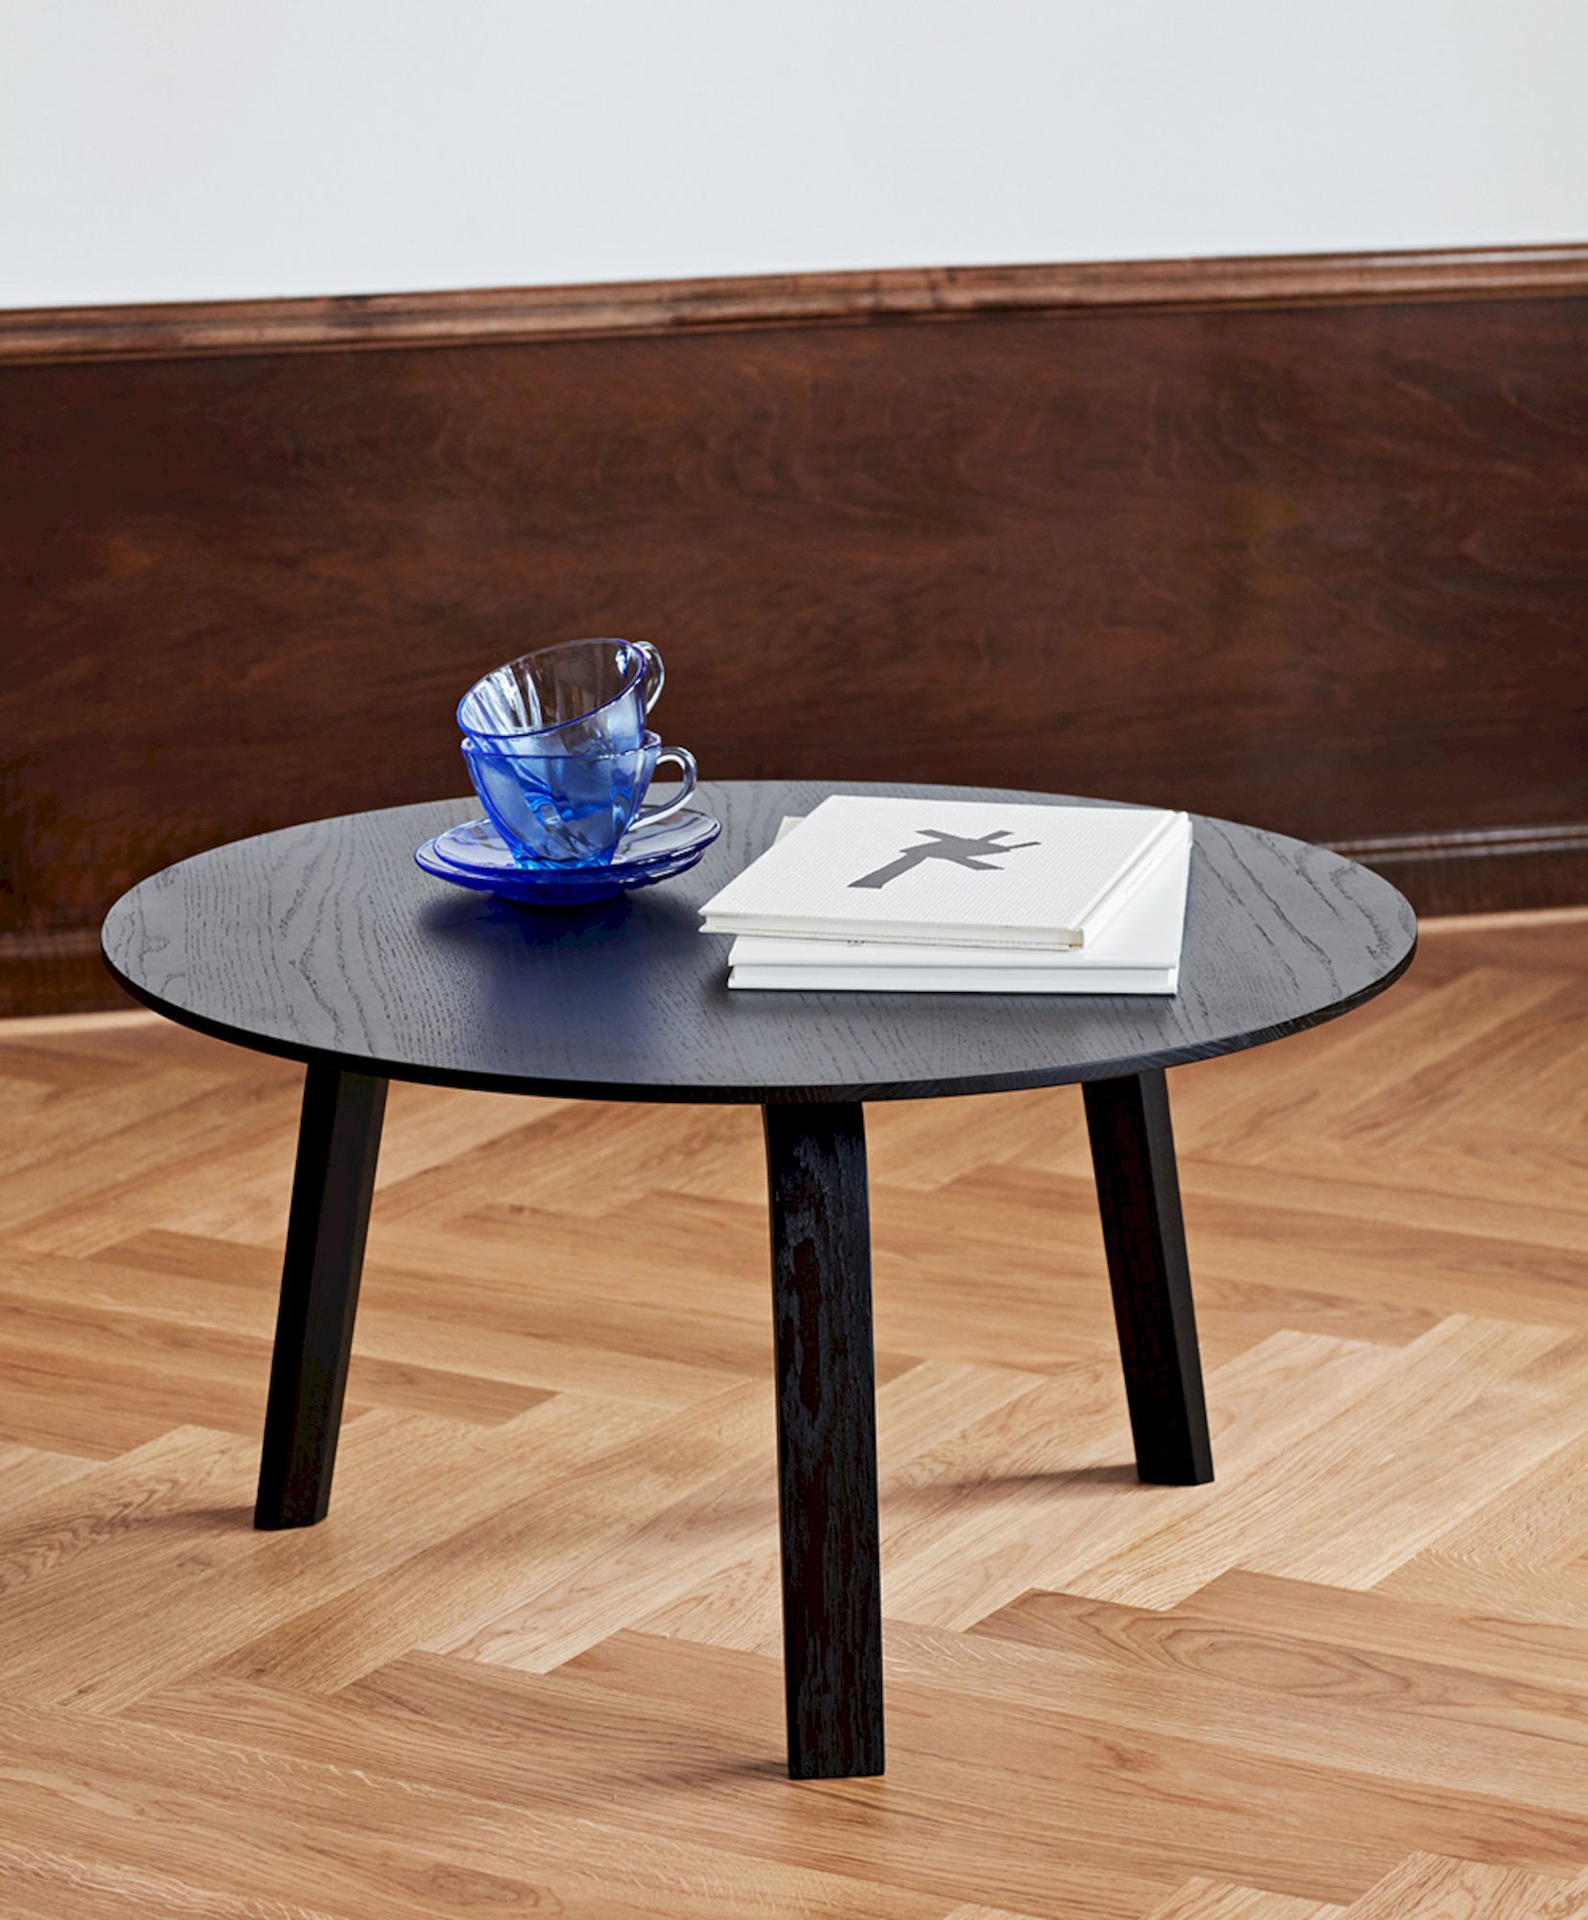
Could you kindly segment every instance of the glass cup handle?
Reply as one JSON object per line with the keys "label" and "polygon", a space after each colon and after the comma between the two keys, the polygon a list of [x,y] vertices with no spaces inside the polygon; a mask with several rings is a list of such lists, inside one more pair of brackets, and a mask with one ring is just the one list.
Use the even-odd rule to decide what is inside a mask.
{"label": "glass cup handle", "polygon": [[629,643],[642,658],[645,666],[643,699],[645,711],[648,715],[660,696],[665,682],[665,670],[661,655],[653,645],[644,641],[633,641]]}
{"label": "glass cup handle", "polygon": [[664,761],[672,760],[678,764],[682,784],[679,794],[667,803],[654,808],[642,808],[635,821],[636,825],[647,824],[665,818],[682,808],[694,792],[698,773],[697,764],[693,755],[686,749],[668,746],[658,752],[655,770],[659,770]]}

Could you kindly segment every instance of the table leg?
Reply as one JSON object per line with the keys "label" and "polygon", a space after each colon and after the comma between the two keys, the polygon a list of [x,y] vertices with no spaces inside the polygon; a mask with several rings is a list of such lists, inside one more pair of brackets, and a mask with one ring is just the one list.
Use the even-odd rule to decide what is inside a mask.
{"label": "table leg", "polygon": [[879,1539],[866,1156],[860,1104],[770,1104],[764,1109],[772,1237],[785,1673],[790,1776],[820,1778],[881,1774],[884,1761]]}
{"label": "table leg", "polygon": [[1165,1075],[1155,1070],[1084,1084],[1084,1098],[1139,1475],[1146,1482],[1192,1486],[1213,1480],[1213,1469]]}
{"label": "table leg", "polygon": [[328,1505],[387,1089],[387,1080],[311,1064],[307,1069],[273,1355],[254,1525],[266,1531],[310,1525],[324,1518]]}

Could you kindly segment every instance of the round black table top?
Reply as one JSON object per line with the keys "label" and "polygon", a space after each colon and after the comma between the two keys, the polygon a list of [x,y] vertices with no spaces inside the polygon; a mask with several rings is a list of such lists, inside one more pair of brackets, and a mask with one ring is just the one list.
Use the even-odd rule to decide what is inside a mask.
{"label": "round black table top", "polygon": [[1342,856],[1277,834],[1197,816],[1179,994],[1174,996],[942,995],[728,991],[728,938],[698,932],[698,906],[772,842],[785,815],[806,813],[830,791],[1057,803],[1062,796],[908,785],[736,782],[701,787],[697,803],[722,818],[725,830],[696,869],[653,888],[575,909],[537,909],[454,888],[419,871],[411,856],[423,839],[478,812],[473,799],[419,804],[319,821],[229,844],[178,863],[135,886],[108,914],[102,938],[110,969],[135,996],[179,1022],[250,1048],[372,1075],[498,1090],[645,1101],[749,1102],[913,1098],[1040,1086],[1113,1076],[1238,1051],[1340,1015],[1385,988],[1409,965],[1417,935],[1411,907],[1387,881]]}

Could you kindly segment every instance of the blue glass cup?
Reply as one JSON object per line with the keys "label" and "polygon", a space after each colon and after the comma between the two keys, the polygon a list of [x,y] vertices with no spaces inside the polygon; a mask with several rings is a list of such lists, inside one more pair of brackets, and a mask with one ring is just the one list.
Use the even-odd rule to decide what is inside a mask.
{"label": "blue glass cup", "polygon": [[518,752],[528,749],[558,754],[636,750],[646,738],[646,717],[662,691],[665,676],[660,654],[648,642],[589,638],[560,643],[527,653],[487,673],[465,694],[456,711],[461,730],[488,750]]}
{"label": "blue glass cup", "polygon": [[[483,806],[519,865],[535,868],[595,867],[609,864],[626,831],[671,816],[685,805],[696,785],[697,771],[694,757],[682,748],[664,747],[657,735],[646,733],[639,745],[622,751],[546,752],[524,741],[513,751],[492,750],[471,737],[462,743],[468,774]],[[657,807],[643,808],[644,797],[660,762],[676,762],[682,784],[676,796]]]}

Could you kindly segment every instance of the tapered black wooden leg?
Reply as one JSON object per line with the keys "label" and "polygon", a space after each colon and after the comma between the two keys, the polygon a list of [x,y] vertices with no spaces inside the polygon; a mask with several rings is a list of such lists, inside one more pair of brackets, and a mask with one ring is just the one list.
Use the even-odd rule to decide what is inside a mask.
{"label": "tapered black wooden leg", "polygon": [[328,1507],[387,1087],[386,1080],[312,1065],[307,1069],[268,1400],[254,1525],[264,1530],[306,1526],[323,1519]]}
{"label": "tapered black wooden leg", "polygon": [[773,1105],[764,1108],[770,1197],[776,1361],[785,1673],[790,1776],[798,1779],[881,1774],[884,1752],[879,1543],[867,1181],[862,1107],[849,1104]]}
{"label": "tapered black wooden leg", "polygon": [[1158,1070],[1084,1084],[1085,1104],[1139,1475],[1146,1482],[1187,1485],[1211,1481],[1213,1469],[1165,1076]]}

